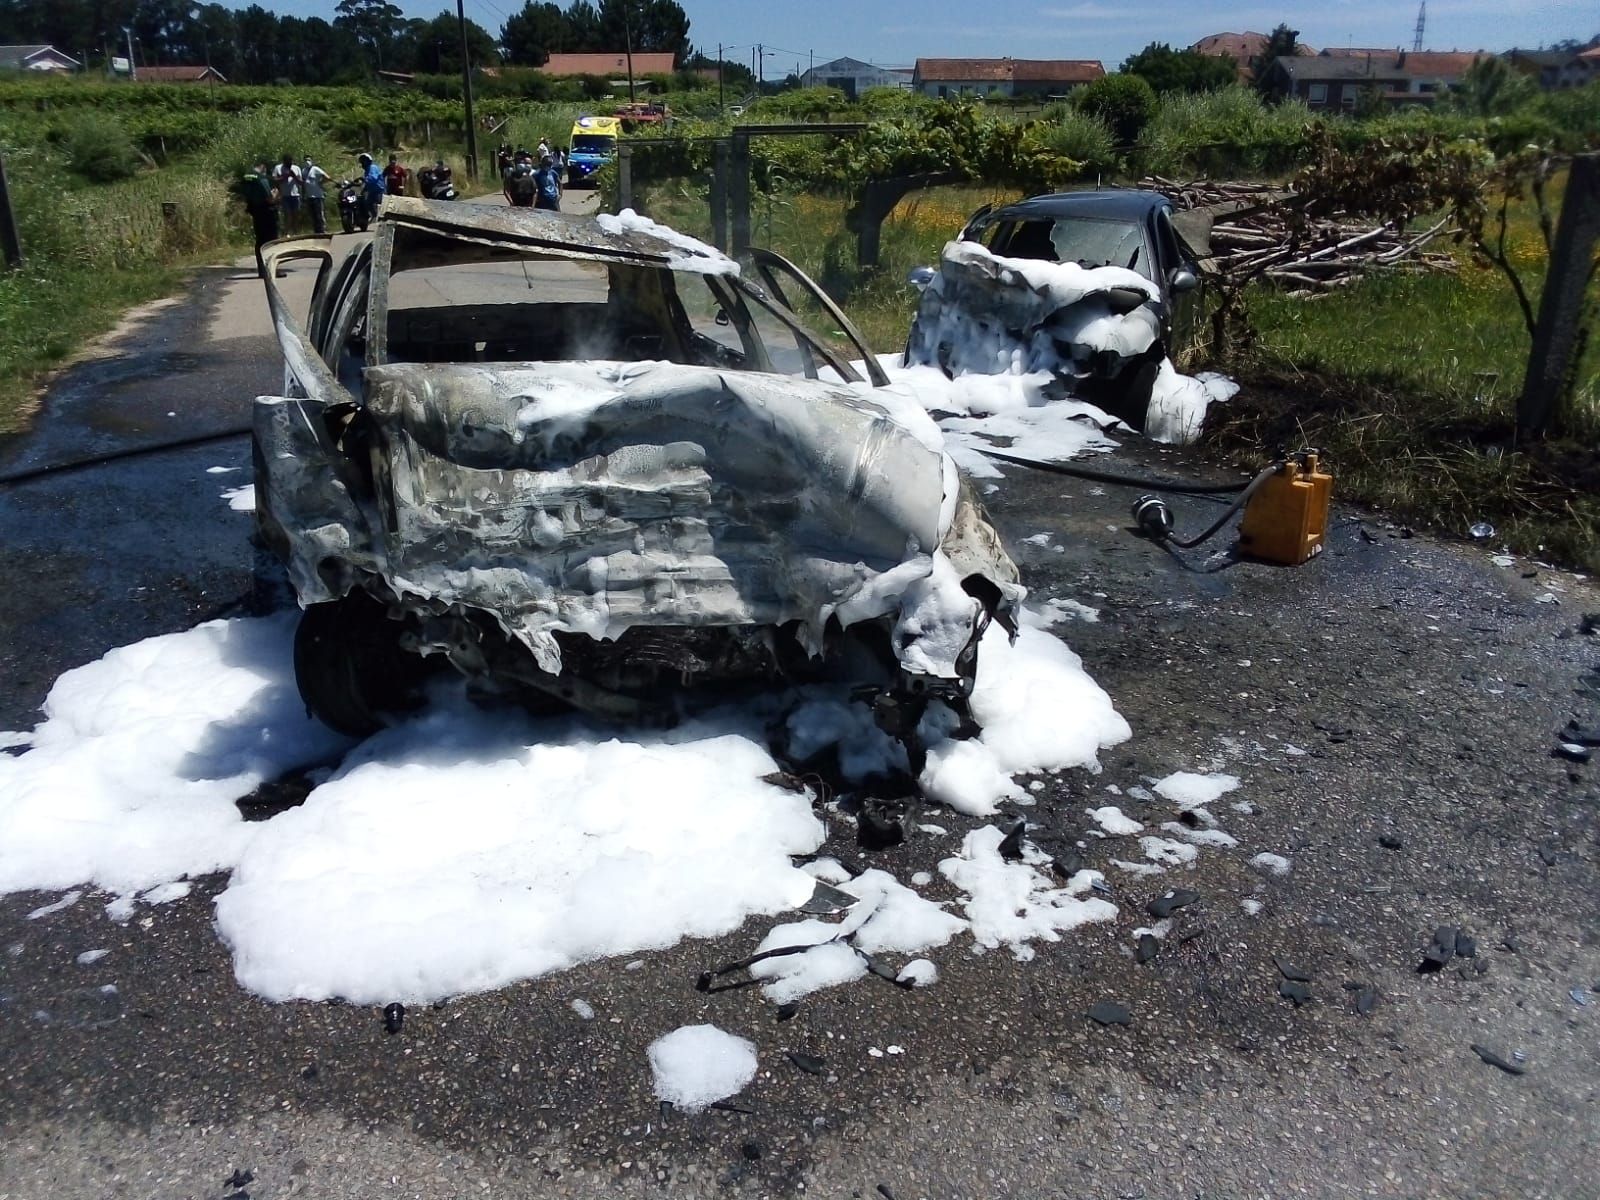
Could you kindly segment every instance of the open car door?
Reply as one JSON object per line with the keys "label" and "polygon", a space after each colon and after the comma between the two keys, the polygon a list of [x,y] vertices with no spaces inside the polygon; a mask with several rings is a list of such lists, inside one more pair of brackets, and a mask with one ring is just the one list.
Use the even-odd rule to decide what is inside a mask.
{"label": "open car door", "polygon": [[[793,313],[798,311],[785,286],[785,280],[796,294],[809,297],[854,346],[870,382],[875,387],[888,386],[889,379],[861,333],[840,308],[816,283],[791,261],[770,250],[751,248],[750,255],[763,281],[775,300]],[[807,347],[801,346],[802,354],[808,356],[807,375],[814,375]]]}

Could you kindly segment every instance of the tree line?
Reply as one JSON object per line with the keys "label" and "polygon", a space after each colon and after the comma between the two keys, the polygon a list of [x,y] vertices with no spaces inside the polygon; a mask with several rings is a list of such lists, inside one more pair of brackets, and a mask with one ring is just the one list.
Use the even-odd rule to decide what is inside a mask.
{"label": "tree line", "polygon": [[[390,0],[339,0],[332,20],[278,14],[256,3],[242,9],[190,0],[0,0],[0,44],[48,44],[96,69],[104,69],[110,57],[125,57],[130,36],[135,66],[210,65],[234,83],[354,84],[371,79],[376,72],[449,73],[461,70],[461,33],[455,13],[447,9],[432,19],[407,18]],[[494,34],[469,19],[466,24],[468,51],[474,65],[543,66],[551,53],[624,50],[672,52],[677,68],[714,64],[695,53],[689,39],[689,19],[676,0],[576,0],[566,6],[528,0]]]}

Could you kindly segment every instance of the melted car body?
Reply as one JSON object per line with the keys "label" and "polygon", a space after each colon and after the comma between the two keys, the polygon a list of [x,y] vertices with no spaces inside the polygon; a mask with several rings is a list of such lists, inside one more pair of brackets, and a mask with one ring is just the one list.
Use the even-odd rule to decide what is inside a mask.
{"label": "melted car body", "polygon": [[1142,429],[1163,360],[1181,357],[1192,336],[1199,281],[1197,259],[1174,226],[1171,202],[1158,193],[1126,189],[1100,189],[1041,196],[977,212],[944,251],[939,270],[920,277],[924,295],[907,344],[907,363],[939,366],[948,373],[1047,370],[1071,381],[1074,392]]}
{"label": "melted car body", "polygon": [[[258,398],[254,420],[259,532],[285,568],[304,612],[296,650],[297,679],[310,710],[337,729],[364,734],[413,696],[427,669],[446,662],[480,691],[617,718],[671,718],[691,692],[723,698],[736,686],[830,678],[870,684],[902,718],[937,697],[960,707],[971,688],[979,637],[1021,594],[1015,569],[928,423],[884,402],[847,362],[721,254],[634,216],[587,218],[536,210],[387,198],[372,237],[336,269],[325,242],[287,241],[268,246],[269,267],[299,257],[321,261],[308,321],[299,324],[267,271],[267,292],[287,366],[284,395]],[[769,254],[760,267],[772,291],[814,284]]]}

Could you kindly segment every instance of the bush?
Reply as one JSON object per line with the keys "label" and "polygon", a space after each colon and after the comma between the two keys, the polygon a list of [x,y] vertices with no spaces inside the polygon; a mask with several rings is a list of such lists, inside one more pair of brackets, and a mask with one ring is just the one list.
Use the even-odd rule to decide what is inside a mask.
{"label": "bush", "polygon": [[141,158],[126,130],[114,117],[88,112],[75,117],[61,141],[68,169],[85,180],[103,184],[129,178],[136,174],[141,164]]}
{"label": "bush", "polygon": [[1135,75],[1113,74],[1098,79],[1078,90],[1073,97],[1075,108],[1080,112],[1102,120],[1121,146],[1132,146],[1141,132],[1157,112],[1158,102],[1155,92],[1147,81]]}
{"label": "bush", "polygon": [[[1306,149],[1306,135],[1315,118],[1301,101],[1290,101],[1267,107],[1251,89],[1234,87],[1207,93],[1170,95],[1162,99],[1158,112],[1139,138],[1138,157],[1143,170],[1165,175],[1195,172],[1217,175],[1242,174],[1286,174],[1300,164]],[[1343,130],[1358,131],[1356,123],[1336,118]]]}
{"label": "bush", "polygon": [[1111,130],[1102,118],[1061,105],[1051,107],[1035,127],[1035,133],[1042,144],[1056,154],[1082,164],[1086,172],[1104,173],[1114,169],[1117,161],[1115,143]]}
{"label": "bush", "polygon": [[[259,160],[276,163],[287,153],[299,164],[307,154],[333,176],[355,171],[351,156],[325,132],[326,126],[313,113],[292,107],[264,107],[248,111],[225,123],[219,133],[200,153],[199,161],[204,170],[216,179],[232,182],[251,170]],[[382,148],[370,148],[370,153],[378,154]]]}

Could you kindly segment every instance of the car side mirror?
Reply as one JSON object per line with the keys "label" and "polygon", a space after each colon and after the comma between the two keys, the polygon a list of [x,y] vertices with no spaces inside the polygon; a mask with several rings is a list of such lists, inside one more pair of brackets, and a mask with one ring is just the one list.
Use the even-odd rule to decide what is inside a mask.
{"label": "car side mirror", "polygon": [[1199,286],[1199,280],[1195,272],[1186,267],[1179,267],[1172,271],[1169,279],[1170,287],[1173,293],[1180,294],[1192,291]]}
{"label": "car side mirror", "polygon": [[936,276],[936,271],[931,266],[918,266],[911,269],[907,276],[907,283],[920,291],[926,289]]}

